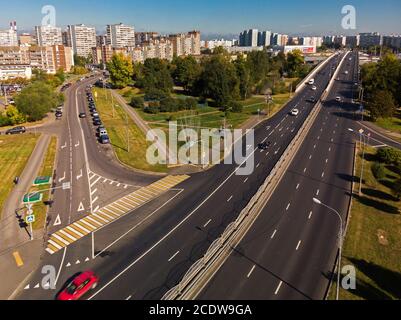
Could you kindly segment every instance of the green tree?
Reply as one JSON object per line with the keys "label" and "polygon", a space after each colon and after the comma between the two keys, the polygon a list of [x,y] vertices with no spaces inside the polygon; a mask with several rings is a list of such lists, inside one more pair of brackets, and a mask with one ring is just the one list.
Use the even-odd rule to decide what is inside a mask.
{"label": "green tree", "polygon": [[300,77],[301,70],[305,63],[304,57],[301,51],[299,50],[294,50],[293,52],[289,52],[287,55],[287,59],[285,60],[287,61],[286,66],[287,71],[290,77]]}
{"label": "green tree", "polygon": [[250,70],[245,60],[242,55],[238,57],[238,58],[234,63],[239,82],[239,93],[242,100],[244,100],[250,97],[252,92],[252,84],[251,79]]}
{"label": "green tree", "polygon": [[388,147],[386,148],[381,148],[377,151],[376,156],[378,160],[382,163],[389,164],[397,165],[397,164],[401,163],[401,151],[398,150],[393,148]]}
{"label": "green tree", "polygon": [[397,179],[393,184],[392,189],[392,191],[395,197],[397,197],[397,199],[400,199],[401,197],[401,179]]}
{"label": "green tree", "polygon": [[387,118],[392,117],[397,108],[395,101],[391,92],[386,90],[379,90],[372,94],[371,98],[367,105],[367,108],[370,112],[371,117],[374,121],[380,118]]}
{"label": "green tree", "polygon": [[203,63],[203,70],[198,81],[196,86],[200,96],[204,98],[212,98],[220,108],[226,108],[231,100],[236,100],[239,96],[239,81],[234,65],[225,57],[218,54],[207,59]]}
{"label": "green tree", "polygon": [[243,111],[243,105],[240,103],[235,101],[231,101],[229,104],[229,111],[233,112],[234,113],[242,113]]}
{"label": "green tree", "polygon": [[176,83],[177,84],[184,87],[187,92],[190,92],[196,80],[199,76],[201,72],[201,67],[193,56],[188,56],[184,57],[175,57],[172,63],[174,66],[173,70],[172,75]]}
{"label": "green tree", "polygon": [[113,86],[117,88],[123,88],[132,82],[132,79],[134,72],[132,61],[129,57],[127,57],[121,53],[119,54],[115,54],[107,64],[107,69],[110,74],[110,81]]}
{"label": "green tree", "polygon": [[139,75],[136,76],[136,82],[137,86],[144,89],[146,95],[155,90],[160,91],[165,93],[165,95],[170,95],[174,85],[174,83],[169,69],[170,67],[168,62],[157,58],[152,59],[147,59],[144,64]]}
{"label": "green tree", "polygon": [[16,96],[15,100],[16,106],[19,112],[27,116],[27,121],[37,121],[43,119],[47,113],[51,111],[51,109],[55,108],[63,102],[63,95],[55,92],[53,88],[49,85],[41,81],[36,81],[22,90],[20,94]]}
{"label": "green tree", "polygon": [[196,110],[198,106],[198,103],[196,99],[192,97],[191,97],[184,99],[185,105],[185,109],[188,110]]}
{"label": "green tree", "polygon": [[10,120],[10,125],[14,125],[21,124],[26,122],[26,118],[17,108],[13,106],[8,106],[5,112],[5,116]]}
{"label": "green tree", "polygon": [[267,77],[270,70],[270,61],[268,52],[265,50],[261,51],[254,51],[249,53],[247,57],[247,62],[251,78],[252,84],[255,87],[259,86]]}

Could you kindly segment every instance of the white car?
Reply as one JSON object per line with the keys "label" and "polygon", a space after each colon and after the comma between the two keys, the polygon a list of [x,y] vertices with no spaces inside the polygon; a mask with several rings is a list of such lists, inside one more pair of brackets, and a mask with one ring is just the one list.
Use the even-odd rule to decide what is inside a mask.
{"label": "white car", "polygon": [[336,99],[337,102],[341,102],[342,100],[340,96],[337,96]]}
{"label": "white car", "polygon": [[298,109],[294,109],[289,113],[293,116],[298,116],[299,114],[299,110]]}
{"label": "white car", "polygon": [[316,92],[317,88],[316,86],[312,86],[311,88],[314,92],[315,90]]}

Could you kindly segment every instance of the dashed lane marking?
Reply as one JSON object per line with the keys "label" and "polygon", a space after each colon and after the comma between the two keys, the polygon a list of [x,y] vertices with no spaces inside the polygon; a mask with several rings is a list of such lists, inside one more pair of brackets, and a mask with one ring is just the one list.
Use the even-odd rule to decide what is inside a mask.
{"label": "dashed lane marking", "polygon": [[[102,208],[97,208],[96,212],[58,231],[50,236],[46,250],[49,254],[53,254],[68,246],[89,234],[118,219],[148,202],[160,196],[164,193],[172,189],[189,178],[189,175],[179,175],[175,176],[168,176],[146,187],[141,188],[126,196]],[[91,179],[95,179],[99,180],[99,176],[95,175]]]}

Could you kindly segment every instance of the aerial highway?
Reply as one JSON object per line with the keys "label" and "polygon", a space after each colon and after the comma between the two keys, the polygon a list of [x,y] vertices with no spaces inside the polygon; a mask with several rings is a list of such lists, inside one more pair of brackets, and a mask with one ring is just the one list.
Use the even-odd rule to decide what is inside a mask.
{"label": "aerial highway", "polygon": [[[171,288],[175,286],[193,263],[203,256],[209,246],[237,216],[261,185],[308,116],[315,104],[307,101],[312,96],[319,100],[345,52],[331,60],[315,77],[316,92],[307,87],[302,90],[275,116],[255,128],[255,144],[266,141],[270,142],[269,150],[261,150],[255,146],[250,152],[254,156],[255,170],[250,176],[237,176],[238,164],[228,165],[220,164],[205,172],[192,175],[168,190],[110,223],[106,223],[98,230],[73,242],[54,254],[44,253],[41,264],[28,280],[21,285],[17,297],[21,299],[53,299],[56,293],[73,274],[88,269],[93,269],[100,278],[99,286],[86,298],[93,299],[159,299]],[[343,76],[330,93],[329,97],[312,130],[288,172],[254,228],[278,227],[274,222],[279,223],[286,232],[274,236],[283,240],[277,243],[273,252],[290,253],[292,249],[292,238],[320,237],[324,226],[316,234],[302,228],[305,224],[302,214],[298,214],[295,222],[289,219],[290,213],[283,218],[281,206],[288,206],[288,211],[303,213],[303,209],[312,205],[306,193],[314,193],[316,179],[319,184],[319,193],[323,200],[342,198],[338,205],[347,203],[343,192],[349,192],[350,178],[342,175],[343,171],[348,172],[352,166],[352,152],[355,136],[343,131],[345,126],[355,127],[354,120],[343,117],[341,113],[350,100],[349,86],[352,81]],[[89,123],[78,119],[79,109],[85,107],[84,90],[92,79],[73,86],[68,92],[66,107],[71,134],[65,137],[68,147],[79,150],[74,161],[75,166],[70,172],[68,153],[63,157],[64,167],[58,167],[58,172],[65,171],[73,182],[81,172],[88,175],[80,185],[72,184],[73,200],[72,209],[65,214],[62,224],[49,231],[49,235],[92,213],[94,206],[89,202],[93,175],[100,181],[112,181],[117,177],[121,184],[135,186],[136,191],[163,178],[128,171],[113,161],[112,157],[107,160],[107,151],[96,144]],[[325,255],[311,258],[311,265],[315,262],[318,267],[332,265],[336,238],[335,223],[326,215],[313,214],[313,226],[319,225],[320,219],[324,219],[326,228],[330,230],[323,240],[316,242],[316,253],[327,246],[331,249]],[[44,265],[53,265],[57,270],[56,290],[47,290],[40,285],[43,277],[41,270]],[[208,297],[213,294],[221,298],[236,298],[235,293],[248,292],[240,287],[230,289],[231,295],[224,296],[219,290],[211,290],[207,287],[201,297]],[[327,279],[315,286],[317,291],[301,288],[301,297],[321,297]],[[268,250],[267,235],[263,232],[263,241],[253,244],[255,255],[265,257],[264,252]],[[227,273],[235,277],[248,267],[249,261],[233,255],[221,270],[229,266],[231,260],[244,260],[241,266],[235,266],[237,272]],[[105,195],[104,207],[133,190],[129,189],[112,197]],[[291,268],[310,258],[290,256],[293,261],[284,268],[296,272]],[[219,272],[210,284],[210,288],[220,281],[235,286],[235,282],[222,277]],[[343,147],[348,152],[341,152],[335,161],[325,163],[325,159],[333,159],[329,153],[337,153]],[[344,98],[342,106],[333,102],[339,91]],[[77,209],[85,199],[85,211],[77,214]],[[310,182],[306,176],[309,169],[316,177]],[[293,108],[299,109],[299,116],[288,115]],[[337,187],[340,197],[330,190],[331,184]],[[258,232],[252,229],[248,235],[253,240]],[[271,285],[267,291],[274,287],[277,279],[272,276]],[[292,183],[298,176],[303,177],[294,187]],[[285,204],[278,198],[285,192]],[[243,142],[239,142],[244,150],[250,148]],[[295,273],[299,281],[309,281]],[[319,154],[314,148],[327,148]],[[66,194],[65,199],[61,206],[69,204]],[[335,175],[334,183],[327,183]],[[282,293],[287,292],[283,285]],[[303,237],[298,232],[306,233]],[[297,250],[304,250],[304,245]]]}

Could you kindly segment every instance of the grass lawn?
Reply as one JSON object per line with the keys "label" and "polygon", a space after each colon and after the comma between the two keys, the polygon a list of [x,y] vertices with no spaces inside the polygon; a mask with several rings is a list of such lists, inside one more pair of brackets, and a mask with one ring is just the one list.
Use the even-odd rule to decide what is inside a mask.
{"label": "grass lawn", "polygon": [[[56,155],[57,145],[57,137],[52,137],[45,155],[40,169],[38,175],[39,176],[53,177],[55,159]],[[36,230],[42,229],[44,227],[46,218],[47,210],[47,206],[45,206],[43,202],[49,201],[50,192],[46,190],[43,194],[43,201],[39,203],[33,205],[33,210],[35,214],[36,220],[33,225],[33,229]],[[51,188],[51,185],[43,185],[45,186],[33,187],[30,190],[30,192],[35,192]]]}
{"label": "grass lawn", "polygon": [[[364,167],[364,183],[362,187],[362,196],[354,195],[350,221],[344,246],[342,265],[355,265],[357,279],[356,290],[347,291],[340,289],[340,299],[347,300],[365,299],[369,300],[388,299],[401,299],[401,216],[398,211],[401,207],[400,201],[393,196],[390,188],[395,179],[400,177],[395,168],[386,166],[386,178],[378,182],[374,176],[371,168],[375,160],[376,149],[369,148],[365,157],[366,161]],[[362,158],[360,154],[357,159],[356,175],[358,181],[355,185],[355,189],[358,193]],[[330,292],[330,298],[334,299],[335,284]]]}
{"label": "grass lawn", "polygon": [[[97,92],[97,96],[96,101],[97,109],[106,128],[109,134],[112,145],[119,160],[123,163],[133,168],[147,171],[160,172],[167,172],[167,167],[164,165],[151,165],[147,162],[146,153],[149,144],[146,140],[145,136],[130,117],[126,113],[122,107],[114,100],[115,108],[115,113],[113,118],[113,111],[111,105],[111,96],[107,89],[103,89],[95,88],[93,92]],[[129,153],[127,147],[128,136],[129,139]],[[128,127],[127,126],[127,120],[128,118]],[[128,128],[128,135],[127,137],[127,129]]]}
{"label": "grass lawn", "polygon": [[4,202],[7,198],[10,192],[14,186],[13,181],[16,176],[20,176],[25,167],[28,160],[31,155],[36,144],[39,138],[39,135],[36,136],[32,134],[27,134],[23,135],[5,136],[0,136],[0,176],[2,181],[2,185],[0,189],[0,215],[1,215]]}
{"label": "grass lawn", "polygon": [[375,122],[374,123],[380,127],[386,130],[392,131],[396,133],[401,134],[401,119],[398,117],[393,117],[391,118],[379,119]]}

